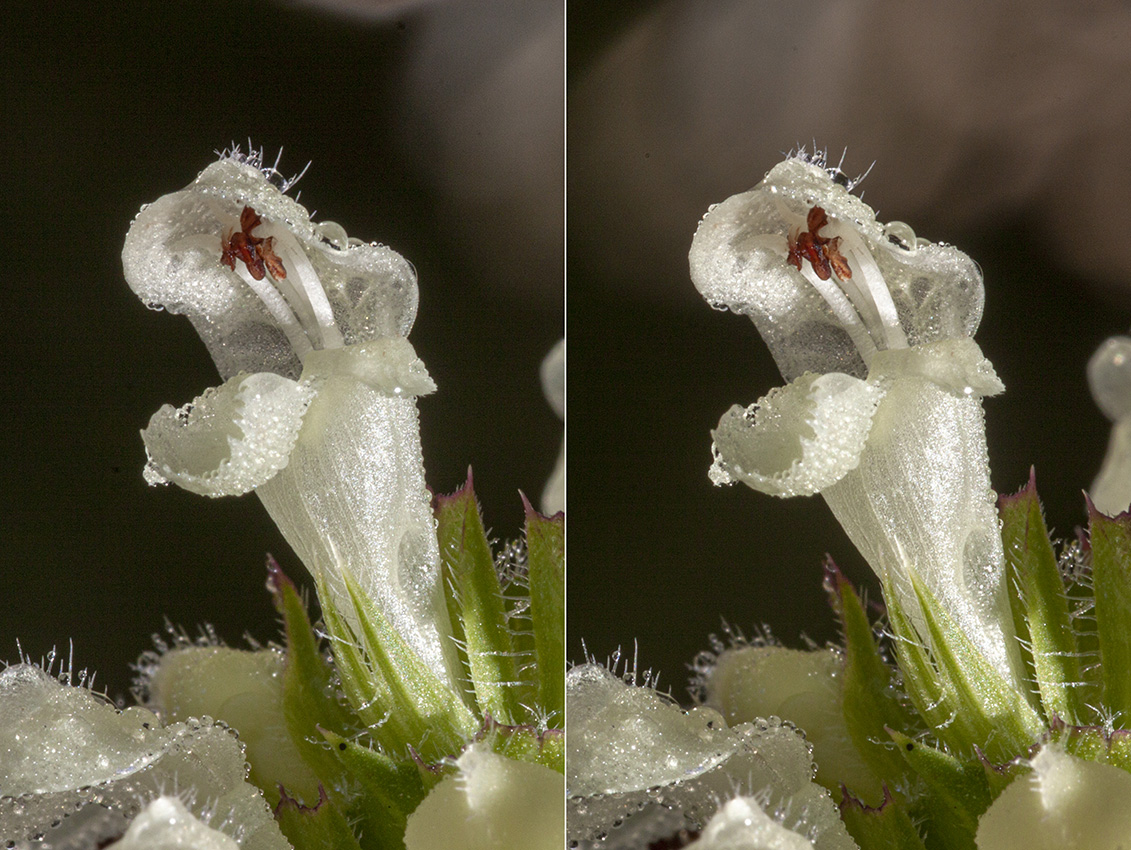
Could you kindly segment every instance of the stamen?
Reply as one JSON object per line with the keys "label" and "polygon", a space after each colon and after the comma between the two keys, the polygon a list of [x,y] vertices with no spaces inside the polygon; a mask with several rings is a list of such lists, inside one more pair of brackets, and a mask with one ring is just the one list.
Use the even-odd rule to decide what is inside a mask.
{"label": "stamen", "polygon": [[836,318],[850,336],[866,366],[870,364],[872,357],[878,349],[865,324],[845,293],[838,285],[840,281],[832,277],[828,280],[820,280],[810,265],[805,264],[800,272],[825,300]]}
{"label": "stamen", "polygon": [[255,280],[243,264],[237,262],[235,271],[259,298],[283,331],[300,362],[304,360],[314,346],[300,321],[292,310],[287,301],[273,283],[272,279],[268,276],[261,280]]}
{"label": "stamen", "polygon": [[[806,245],[795,246],[791,237],[787,261],[796,267],[825,300],[854,343],[867,366],[876,351],[908,347],[906,335],[899,321],[898,313],[883,275],[859,232],[847,222],[825,221],[824,211],[816,206],[809,210],[804,226],[808,228],[813,251],[806,250]],[[802,226],[798,223],[798,216],[787,207],[783,200],[775,196],[775,205],[793,234],[800,233]],[[848,266],[843,275],[837,272],[835,263],[824,262],[819,270],[813,265],[818,261],[812,254],[820,252],[822,259],[830,249],[838,254]]]}
{"label": "stamen", "polygon": [[908,348],[908,342],[898,316],[898,312],[882,273],[863,240],[853,228],[845,227],[841,241],[847,245],[847,256],[857,273],[853,278],[861,278],[866,286],[868,295],[878,317],[880,325],[878,343],[881,338],[885,349]]}
{"label": "stamen", "polygon": [[[270,238],[271,249],[287,273],[283,279],[267,273],[260,281],[255,279],[243,262],[233,262],[234,270],[259,298],[284,332],[297,357],[302,362],[311,350],[343,347],[344,340],[334,318],[333,311],[316,271],[293,233],[283,222],[259,220],[250,228],[265,243]],[[218,199],[207,197],[203,200],[222,225],[231,220],[231,215]],[[217,248],[212,237],[190,237],[178,242],[176,246],[205,245],[212,251]],[[221,262],[228,265],[224,258],[222,238],[221,243]],[[236,228],[231,226],[224,229],[225,233]]]}
{"label": "stamen", "polygon": [[344,346],[344,340],[334,318],[333,311],[316,271],[292,232],[280,223],[272,222],[261,226],[260,232],[274,237],[274,248],[288,273],[285,280],[276,281],[276,285],[294,308],[315,349],[338,348]]}
{"label": "stamen", "polygon": [[[877,331],[882,328],[882,319],[874,301],[870,296],[870,292],[865,279],[863,290],[860,284],[861,275],[857,274],[848,277],[836,276],[836,281],[852,303],[878,350],[884,347],[881,343],[883,339],[882,335],[877,336]],[[851,250],[843,259],[851,272],[853,256]]]}
{"label": "stamen", "polygon": [[[282,330],[300,362],[314,348],[299,320],[283,296],[275,287],[271,278],[265,275],[263,279],[255,280],[243,262],[236,262],[233,269],[261,301],[270,315]],[[220,249],[220,257],[215,261],[222,265],[227,265],[223,260],[222,246],[214,235],[197,234],[169,243],[169,251],[175,254],[191,249],[198,249],[207,257],[215,257]]]}

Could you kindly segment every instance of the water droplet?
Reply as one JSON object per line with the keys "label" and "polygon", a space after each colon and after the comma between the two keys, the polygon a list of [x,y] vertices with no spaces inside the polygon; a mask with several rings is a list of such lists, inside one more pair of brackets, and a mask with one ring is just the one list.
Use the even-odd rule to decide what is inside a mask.
{"label": "water droplet", "polygon": [[884,226],[885,237],[890,245],[910,254],[914,254],[918,247],[917,238],[912,228],[906,223],[899,221],[893,221]]}

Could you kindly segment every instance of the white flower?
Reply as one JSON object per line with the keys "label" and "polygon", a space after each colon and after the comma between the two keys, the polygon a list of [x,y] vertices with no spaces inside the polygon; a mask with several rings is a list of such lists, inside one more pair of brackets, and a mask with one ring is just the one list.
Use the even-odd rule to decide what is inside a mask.
{"label": "white flower", "polygon": [[[567,783],[570,802],[567,837],[584,847],[637,848],[665,838],[682,829],[701,829],[718,810],[720,802],[738,794],[757,794],[767,810],[774,813],[774,835],[808,835],[821,850],[850,850],[855,847],[828,791],[815,783],[811,751],[802,734],[776,717],[729,725],[716,709],[701,706],[686,712],[650,687],[631,685],[597,664],[575,666],[567,676]],[[767,833],[760,821],[747,834],[751,841]],[[755,847],[759,844],[708,844],[703,847]]]}
{"label": "white flower", "polygon": [[[43,835],[51,846],[102,846],[106,839],[117,838],[150,800],[172,793],[185,794],[192,800],[193,822],[183,819],[181,826],[214,842],[179,846],[226,848],[235,843],[192,824],[203,814],[239,833],[239,846],[276,850],[289,848],[261,792],[248,782],[243,749],[233,730],[208,718],[175,723],[163,728],[153,713],[137,706],[121,711],[83,687],[65,684],[30,664],[16,664],[0,672],[0,841],[25,841]],[[151,814],[134,832],[134,839],[153,823]],[[133,842],[123,847],[162,846]]]}
{"label": "white flower", "polygon": [[289,731],[284,707],[283,684],[287,655],[276,649],[249,651],[214,645],[191,645],[186,642],[163,653],[144,656],[140,669],[144,676],[145,704],[159,715],[166,724],[207,715],[237,730],[251,769],[250,778],[274,806],[279,800],[279,786],[285,787],[290,796],[309,801],[319,800],[318,778],[304,761]]}
{"label": "white flower", "polygon": [[[552,348],[543,361],[541,368],[541,378],[544,392],[547,400],[559,418],[564,421],[565,415],[565,342],[563,338]],[[565,509],[565,440],[563,435],[562,445],[553,471],[543,491],[541,503],[542,512],[549,517]]]}
{"label": "white flower", "polygon": [[704,676],[703,686],[706,705],[719,711],[731,726],[761,717],[777,716],[788,719],[802,730],[813,749],[817,780],[828,789],[843,784],[854,796],[874,805],[880,805],[883,796],[879,780],[860,755],[851,739],[844,715],[844,661],[841,654],[831,649],[797,650],[771,645],[745,645],[727,649],[720,653]]}
{"label": "white flower", "polygon": [[930,641],[916,586],[930,593],[1006,682],[1019,682],[1020,661],[1013,634],[994,493],[990,490],[981,398],[1004,389],[971,337],[981,317],[984,290],[976,264],[958,250],[918,239],[904,223],[880,224],[870,208],[849,192],[840,170],[823,168],[823,161],[792,158],[776,166],[756,188],[713,207],[700,223],[690,253],[692,280],[709,304],[751,317],[789,383],[748,408],[734,407],[723,416],[715,433],[713,480],[718,484],[738,480],[778,496],[820,493],[884,584],[888,605],[899,604],[924,642]]}
{"label": "white flower", "polygon": [[560,850],[564,833],[564,778],[560,773],[542,765],[513,760],[492,752],[486,745],[473,743],[455,760],[457,771],[441,780],[409,817],[405,837],[405,850],[447,850],[458,847],[467,850]]}
{"label": "white flower", "polygon": [[434,385],[406,339],[418,306],[416,280],[411,265],[391,249],[349,239],[338,224],[311,222],[308,212],[275,185],[276,169],[236,152],[207,167],[192,184],[143,208],[129,231],[122,256],[128,284],[148,306],[186,315],[205,342],[225,382],[180,409],[163,406],[143,433],[150,460],[146,475],[151,484],[168,481],[209,496],[234,495],[254,490],[328,598],[357,631],[358,625],[349,586],[367,596],[442,683],[455,684],[456,658],[440,581],[439,554],[423,471],[415,396],[434,391]]}
{"label": "white flower", "polygon": [[977,850],[1119,850],[1127,847],[1131,833],[1131,775],[1116,766],[1089,761],[1069,754],[1056,744],[1045,746],[1029,763],[1031,771],[1015,778],[980,818],[976,838]]}
{"label": "white flower", "polygon": [[1128,510],[1131,505],[1131,337],[1111,337],[1099,347],[1088,363],[1088,380],[1095,401],[1108,418],[1114,423],[1108,449],[1101,469],[1092,486],[1090,495],[1096,507],[1102,512],[1112,516]]}

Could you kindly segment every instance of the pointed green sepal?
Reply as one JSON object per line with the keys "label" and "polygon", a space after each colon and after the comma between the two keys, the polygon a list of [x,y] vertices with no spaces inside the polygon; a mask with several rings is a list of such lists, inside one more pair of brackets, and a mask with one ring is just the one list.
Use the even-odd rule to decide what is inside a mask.
{"label": "pointed green sepal", "polygon": [[565,695],[564,688],[565,675],[564,564],[565,549],[564,534],[564,515],[560,513],[549,519],[537,512],[523,494],[526,518],[526,535],[531,618],[535,644],[536,668],[539,683],[538,702],[550,722],[560,726],[564,724]]}
{"label": "pointed green sepal", "polygon": [[[898,606],[889,605],[888,612],[897,640],[907,690],[921,715],[943,740],[960,753],[971,754],[977,746],[995,760],[1005,761],[1028,749],[1044,733],[1044,722],[1019,689],[1004,679],[988,662],[915,574],[909,575],[923,616],[925,634],[920,635]],[[885,599],[897,598],[892,592],[885,592]]]}
{"label": "pointed green sepal", "polygon": [[564,774],[565,770],[565,737],[563,731],[558,729],[540,729],[527,725],[505,725],[497,722],[488,715],[477,738],[487,742],[492,751],[511,759],[543,765]]}
{"label": "pointed green sepal", "polygon": [[[982,766],[984,775],[989,789],[991,799],[996,800],[1001,793],[1021,775],[1028,772],[1028,765],[1024,758],[1016,758],[1004,763],[996,764],[987,759],[979,749],[975,754]],[[1029,756],[1033,753],[1035,749],[1030,749]]]}
{"label": "pointed green sepal", "polygon": [[840,814],[850,834],[862,850],[927,850],[912,819],[903,804],[897,801],[885,784],[883,802],[877,807],[868,806],[842,789],[842,801],[840,805]]}
{"label": "pointed green sepal", "polygon": [[[346,573],[344,579],[359,630],[357,634],[343,615],[332,606],[326,606],[323,612],[342,686],[354,710],[368,728],[376,741],[387,751],[400,754],[413,746],[427,761],[436,761],[460,750],[478,728],[479,723],[458,694],[449,689],[412,650],[373,602],[358,587],[352,576]],[[320,582],[316,589],[320,599],[331,598]]]}
{"label": "pointed green sepal", "polygon": [[450,496],[436,498],[437,530],[448,600],[449,613],[457,641],[461,646],[461,658],[467,665],[475,699],[481,712],[490,714],[506,724],[517,723],[522,718],[515,648],[508,625],[507,611],[492,554],[473,489],[471,470],[465,486]]}
{"label": "pointed green sepal", "polygon": [[413,760],[397,761],[383,753],[344,738],[326,730],[321,730],[332,751],[340,760],[358,793],[349,809],[360,819],[364,844],[369,845],[371,837],[375,839],[378,847],[402,847],[407,818],[423,800],[428,790],[422,778],[422,772]]}
{"label": "pointed green sepal", "polygon": [[929,728],[936,729],[947,724],[953,710],[951,703],[953,698],[937,674],[930,652],[916,634],[914,628],[898,606],[888,607],[888,617],[896,643],[895,648],[898,659],[898,666],[903,675],[903,685],[922,719]]}
{"label": "pointed green sepal", "polygon": [[915,720],[898,698],[891,669],[883,659],[871,625],[859,596],[831,558],[826,558],[824,585],[833,608],[840,622],[845,646],[843,708],[847,728],[856,748],[876,775],[897,783],[907,771],[906,762],[891,748],[886,732],[887,727],[908,730],[914,727]]}
{"label": "pointed green sepal", "polygon": [[1117,717],[1125,719],[1131,717],[1131,641],[1131,513],[1125,512],[1113,518],[1100,513],[1089,500],[1090,535],[1095,603],[1095,615],[1102,663],[1103,705]]}
{"label": "pointed green sepal", "polygon": [[927,813],[932,821],[932,830],[947,838],[943,846],[973,847],[979,818],[992,802],[989,784],[982,764],[978,759],[966,762],[893,730],[889,730],[890,737],[895,743],[899,752],[913,771],[923,779],[930,792],[926,797]]}
{"label": "pointed green sepal", "polygon": [[372,788],[390,801],[406,815],[414,810],[434,783],[432,771],[423,769],[411,756],[399,761],[384,753],[343,737],[327,730],[320,730],[335,756],[339,759],[349,775],[365,788]]}
{"label": "pointed green sepal", "polygon": [[1084,706],[1081,689],[1084,685],[1079,654],[1065,590],[1035,487],[1035,476],[1032,472],[1027,486],[1016,494],[999,498],[999,511],[1003,524],[1002,535],[1010,586],[1016,591],[1009,594],[1014,615],[1014,623],[1024,654],[1038,688],[1041,704],[1047,717],[1059,717],[1071,724],[1079,722]]}
{"label": "pointed green sepal", "polygon": [[[320,789],[320,800],[310,807],[287,795],[285,789],[280,788],[281,798],[273,813],[284,835],[296,850],[363,850],[344,815],[326,795],[324,789]],[[399,846],[403,849],[403,838]]]}
{"label": "pointed green sepal", "polygon": [[268,560],[268,585],[273,595],[276,608],[283,617],[287,648],[283,680],[283,708],[288,731],[302,758],[316,774],[323,785],[332,789],[341,787],[342,769],[340,763],[321,741],[318,729],[325,728],[346,734],[357,725],[357,721],[335,697],[337,692],[333,669],[322,653],[304,603],[295,586],[272,558]]}
{"label": "pointed green sepal", "polygon": [[1089,761],[1111,765],[1131,773],[1131,730],[1106,728],[1094,726],[1070,726],[1055,720],[1049,733],[1050,740],[1061,745],[1067,753]]}

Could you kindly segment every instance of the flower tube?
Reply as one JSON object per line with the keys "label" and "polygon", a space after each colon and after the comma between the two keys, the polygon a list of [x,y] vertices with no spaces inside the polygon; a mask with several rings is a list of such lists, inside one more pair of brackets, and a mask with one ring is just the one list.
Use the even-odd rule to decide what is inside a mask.
{"label": "flower tube", "polygon": [[711,208],[698,227],[689,256],[693,282],[710,305],[750,316],[789,383],[747,408],[731,407],[714,432],[712,479],[718,484],[737,481],[778,496],[820,493],[883,583],[887,605],[908,620],[912,639],[938,651],[933,604],[950,623],[950,634],[963,636],[1004,681],[1020,688],[1021,668],[1010,612],[994,493],[990,489],[981,397],[1004,389],[972,337],[981,317],[984,290],[977,265],[957,249],[917,238],[905,223],[881,224],[837,168],[827,168],[822,157],[796,156],[774,167],[758,186]]}
{"label": "flower tube", "polygon": [[207,496],[237,495],[253,489],[314,577],[323,606],[337,610],[358,636],[363,630],[357,599],[367,600],[442,684],[457,692],[457,661],[440,580],[440,560],[429,496],[425,488],[415,397],[436,388],[406,338],[417,308],[417,285],[412,265],[390,248],[351,239],[333,222],[313,223],[307,211],[284,192],[293,181],[278,181],[276,169],[264,165],[259,154],[243,155],[236,149],[208,167],[189,186],[144,207],[130,228],[123,253],[126,281],[147,306],[187,316],[204,341],[225,382],[177,410],[168,404],[156,413],[143,433],[149,459],[145,477],[152,483],[170,482]]}

